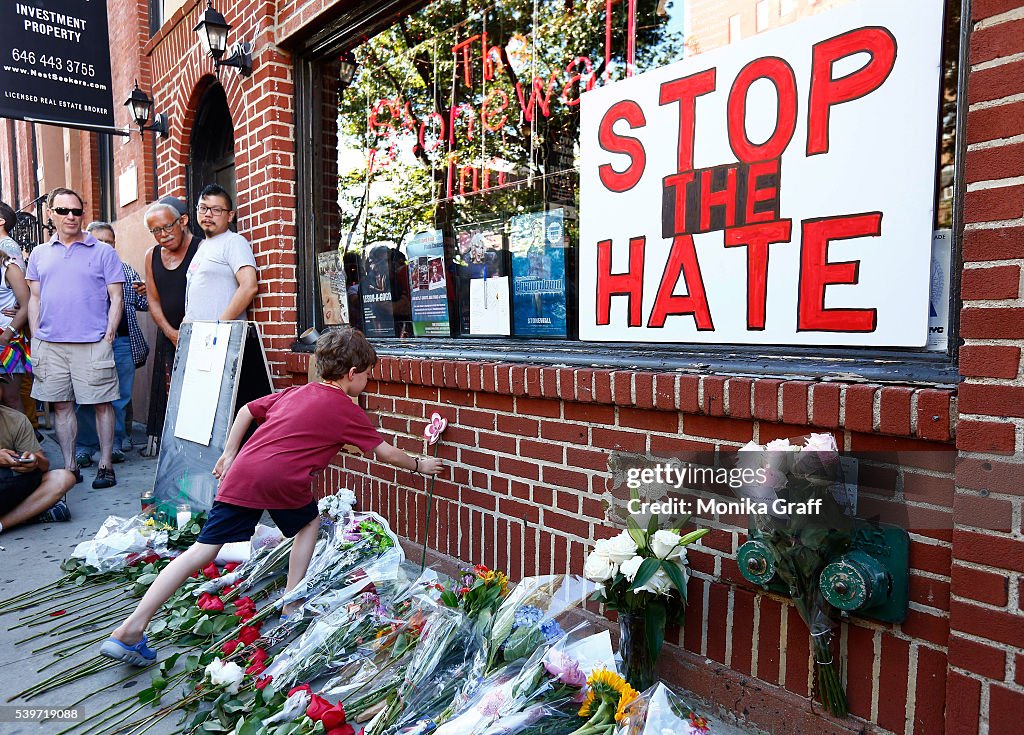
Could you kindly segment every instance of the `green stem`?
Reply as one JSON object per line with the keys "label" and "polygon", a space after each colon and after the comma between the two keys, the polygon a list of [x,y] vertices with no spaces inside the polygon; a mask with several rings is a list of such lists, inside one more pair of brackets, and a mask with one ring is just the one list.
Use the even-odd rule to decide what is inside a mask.
{"label": "green stem", "polygon": [[[428,498],[428,503],[424,535],[423,551],[421,558],[421,567],[420,572],[422,573],[425,567],[425,559],[429,534],[430,522],[432,507],[432,503],[434,491],[434,483],[437,475],[432,475],[430,480]],[[439,445],[440,445],[440,436],[434,446],[432,457],[436,458]]]}

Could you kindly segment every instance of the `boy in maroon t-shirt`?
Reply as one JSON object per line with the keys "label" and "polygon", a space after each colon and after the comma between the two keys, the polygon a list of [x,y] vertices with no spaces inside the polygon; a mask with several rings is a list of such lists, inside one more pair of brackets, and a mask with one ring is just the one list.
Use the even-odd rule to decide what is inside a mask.
{"label": "boy in maroon t-shirt", "polygon": [[[430,457],[414,457],[384,441],[361,408],[353,401],[366,387],[369,369],[376,363],[376,353],[362,333],[347,326],[324,333],[317,342],[315,355],[322,381],[295,387],[250,402],[240,410],[230,430],[224,450],[212,473],[221,480],[209,518],[195,544],[174,560],[158,576],[133,612],[100,647],[102,655],[139,666],[149,665],[157,656],[147,645],[144,630],[161,605],[175,593],[188,577],[214,560],[224,543],[249,540],[265,509],[285,536],[293,538],[286,589],[290,590],[304,577],[314,549],[320,524],[318,508],[310,487],[313,475],[323,470],[341,449],[350,445],[384,463],[433,476],[443,470],[443,461]],[[239,452],[243,438],[254,419],[261,424]]]}

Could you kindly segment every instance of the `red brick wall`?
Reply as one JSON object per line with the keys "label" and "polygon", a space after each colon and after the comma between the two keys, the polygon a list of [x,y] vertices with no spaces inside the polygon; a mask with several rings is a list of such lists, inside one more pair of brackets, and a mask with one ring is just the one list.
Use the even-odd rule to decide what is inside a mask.
{"label": "red brick wall", "polygon": [[948,718],[956,718],[967,731],[1001,735],[1020,732],[1024,714],[1024,548],[1022,508],[1021,421],[1024,416],[1024,383],[1020,376],[1020,355],[1024,331],[1024,315],[1020,287],[1020,259],[1024,257],[1024,72],[1024,4],[1017,0],[974,0],[970,60],[965,213],[961,326],[962,347],[960,365],[965,380],[959,390],[958,462],[954,503],[955,530],[952,548],[950,627],[950,666],[947,678]]}

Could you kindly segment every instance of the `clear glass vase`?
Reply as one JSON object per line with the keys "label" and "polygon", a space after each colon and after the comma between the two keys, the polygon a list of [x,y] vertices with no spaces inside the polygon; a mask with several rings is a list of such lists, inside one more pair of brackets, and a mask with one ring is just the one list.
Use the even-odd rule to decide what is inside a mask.
{"label": "clear glass vase", "polygon": [[656,657],[652,655],[647,641],[645,616],[641,614],[620,613],[618,617],[620,634],[619,651],[622,658],[622,673],[627,682],[638,692],[642,692],[654,684],[655,678]]}

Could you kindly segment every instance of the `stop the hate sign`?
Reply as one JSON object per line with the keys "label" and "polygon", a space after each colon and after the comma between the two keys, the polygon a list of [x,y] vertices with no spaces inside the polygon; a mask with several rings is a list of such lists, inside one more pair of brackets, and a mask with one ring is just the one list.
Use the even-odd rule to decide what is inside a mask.
{"label": "stop the hate sign", "polygon": [[579,283],[580,337],[586,340],[921,347],[926,343],[941,74],[943,0],[863,0],[762,35],[588,92],[582,96],[581,216]]}

